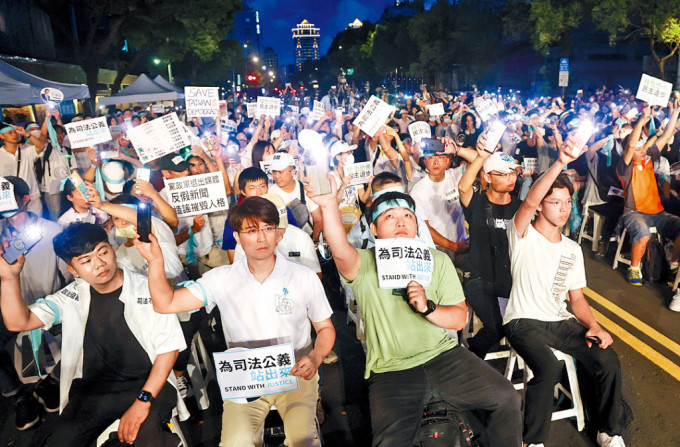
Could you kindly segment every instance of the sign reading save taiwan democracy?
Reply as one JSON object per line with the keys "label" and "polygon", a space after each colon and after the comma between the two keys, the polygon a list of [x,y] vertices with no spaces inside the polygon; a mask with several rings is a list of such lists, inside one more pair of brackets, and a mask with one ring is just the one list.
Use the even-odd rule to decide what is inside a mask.
{"label": "sign reading save taiwan democracy", "polygon": [[223,178],[221,173],[217,172],[174,179],[164,179],[168,194],[169,203],[175,210],[178,216],[190,216],[226,210],[228,209],[228,203]]}
{"label": "sign reading save taiwan democracy", "polygon": [[94,145],[110,141],[113,139],[106,122],[107,117],[100,117],[91,119],[65,124],[65,128],[72,148],[74,149],[94,146]]}
{"label": "sign reading save taiwan democracy", "polygon": [[185,88],[185,100],[187,117],[191,118],[196,117],[215,117],[219,115],[219,96],[218,87],[195,87],[189,86]]}
{"label": "sign reading save taiwan democracy", "polygon": [[426,244],[416,239],[404,238],[396,238],[392,239],[375,239],[375,256],[377,268],[379,287],[385,289],[406,288],[409,282],[414,280],[424,287],[428,286],[432,278],[433,266],[433,261],[430,251]]}
{"label": "sign reading save taiwan democracy", "polygon": [[288,343],[267,347],[248,349],[231,349],[225,352],[213,354],[215,362],[217,379],[223,400],[232,399],[252,398],[295,390],[299,388],[298,377],[289,375],[291,367],[296,363],[292,344]]}

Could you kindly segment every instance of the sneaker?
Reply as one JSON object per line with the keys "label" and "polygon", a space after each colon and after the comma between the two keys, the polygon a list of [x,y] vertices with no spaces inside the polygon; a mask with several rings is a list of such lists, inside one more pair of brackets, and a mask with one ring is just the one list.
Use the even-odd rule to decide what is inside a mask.
{"label": "sneaker", "polygon": [[187,378],[185,374],[176,377],[178,388],[178,390],[182,399],[186,399],[188,397],[192,394],[191,392],[190,385]]}
{"label": "sneaker", "polygon": [[597,432],[597,444],[601,447],[626,447],[622,437],[618,435],[611,436],[606,433],[602,432]]}
{"label": "sneaker", "polygon": [[676,261],[675,261],[671,263],[670,262],[669,269],[670,277],[674,280],[678,272],[680,264],[680,262]]}
{"label": "sneaker", "polygon": [[526,447],[544,447],[544,444],[542,443],[540,444],[527,444]]}
{"label": "sneaker", "polygon": [[338,361],[338,357],[336,353],[332,350],[331,350],[327,356],[323,359],[323,363],[326,364],[332,364],[337,362]]}
{"label": "sneaker", "polygon": [[635,268],[629,267],[627,273],[627,279],[629,284],[636,286],[642,286],[642,277],[641,272],[639,268]]}
{"label": "sneaker", "polygon": [[680,289],[678,289],[678,290],[673,297],[671,302],[669,305],[669,309],[675,312],[680,312]]}
{"label": "sneaker", "polygon": [[16,417],[15,421],[17,429],[21,431],[25,430],[37,424],[40,419],[38,413],[38,404],[34,398],[29,394],[23,392],[15,398],[15,409]]}
{"label": "sneaker", "polygon": [[47,413],[54,413],[59,411],[60,394],[59,387],[60,389],[59,382],[51,376],[49,376],[37,384],[34,390],[34,396],[40,404],[42,404]]}

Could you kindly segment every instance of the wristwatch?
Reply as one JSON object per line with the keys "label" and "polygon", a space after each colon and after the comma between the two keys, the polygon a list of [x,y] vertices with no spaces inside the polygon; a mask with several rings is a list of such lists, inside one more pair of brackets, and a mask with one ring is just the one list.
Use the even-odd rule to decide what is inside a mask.
{"label": "wristwatch", "polygon": [[422,316],[426,316],[435,311],[437,307],[437,306],[432,300],[428,299],[427,302],[427,308],[424,312],[420,312]]}
{"label": "wristwatch", "polygon": [[138,394],[137,398],[138,400],[146,403],[148,402],[149,403],[153,402],[154,399],[151,392],[143,390]]}

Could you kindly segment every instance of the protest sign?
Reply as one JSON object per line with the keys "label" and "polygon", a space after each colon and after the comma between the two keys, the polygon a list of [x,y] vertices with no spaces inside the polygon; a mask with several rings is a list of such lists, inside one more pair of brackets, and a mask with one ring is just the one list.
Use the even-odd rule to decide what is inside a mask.
{"label": "protest sign", "polygon": [[350,185],[362,185],[367,183],[373,174],[371,162],[361,162],[344,166],[344,171],[345,177],[351,177]]}
{"label": "protest sign", "polygon": [[14,195],[13,184],[4,178],[0,176],[0,212],[12,210],[16,210],[18,206]]}
{"label": "protest sign", "polygon": [[116,125],[113,125],[109,127],[109,131],[111,134],[112,138],[118,138],[122,132],[122,130],[120,126]]}
{"label": "protest sign", "polygon": [[670,97],[673,85],[670,83],[645,74],[642,74],[636,97],[636,99],[647,102],[651,106],[657,105],[665,108]]}
{"label": "protest sign", "polygon": [[255,103],[248,103],[246,104],[247,110],[247,116],[250,118],[259,118],[258,111],[258,106],[257,102],[253,102]]}
{"label": "protest sign", "polygon": [[107,117],[101,117],[70,123],[64,125],[72,148],[74,149],[94,146],[97,144],[107,142],[112,140],[112,136],[106,123]]}
{"label": "protest sign", "polygon": [[394,109],[394,108],[375,96],[371,96],[353,123],[370,136],[374,136],[383,125]]}
{"label": "protest sign", "polygon": [[162,104],[153,104],[151,108],[152,112],[155,113],[161,113],[161,114],[165,112],[165,106]]}
{"label": "protest sign", "polygon": [[222,173],[216,172],[174,179],[164,179],[167,190],[170,205],[174,208],[178,216],[186,217],[201,214],[205,214],[228,209],[228,204]]}
{"label": "protest sign", "polygon": [[444,115],[445,113],[444,107],[442,103],[434,103],[436,104],[431,104],[427,105],[428,113],[430,116],[435,117]]}
{"label": "protest sign", "polygon": [[57,105],[63,101],[64,95],[61,91],[55,88],[42,88],[40,94],[40,96],[43,102],[53,107]]}
{"label": "protest sign", "polygon": [[297,106],[290,105],[288,106],[287,106],[291,111],[293,113],[296,115],[300,114],[299,113],[299,107]]}
{"label": "protest sign", "polygon": [[[252,349],[238,348],[219,353],[213,353],[216,370],[216,375],[223,400],[251,398],[297,390],[299,386],[297,376],[290,376],[290,370],[295,363],[295,354],[291,343]],[[292,300],[285,297],[286,289],[284,289],[284,293],[277,296],[276,306],[287,306],[292,309],[293,305]]]}
{"label": "protest sign", "polygon": [[237,123],[232,120],[227,119],[223,117],[222,119],[221,117],[221,128],[223,133],[230,133],[234,132],[235,133],[237,129]]}
{"label": "protest sign", "polygon": [[183,148],[191,145],[191,139],[189,134],[183,127],[183,123],[180,122],[175,112],[174,112],[133,128],[129,128],[127,135],[138,154],[140,161],[144,164],[161,157],[169,153],[176,152]]}
{"label": "protest sign", "polygon": [[412,279],[424,287],[430,284],[432,276],[434,263],[430,252],[426,244],[419,240],[407,238],[385,239],[380,238],[375,240],[375,258],[377,267],[379,288],[405,288]]}
{"label": "protest sign", "polygon": [[280,98],[266,97],[259,96],[257,99],[257,109],[258,107],[257,115],[259,116],[263,115],[273,117],[277,117],[280,115],[281,103]]}
{"label": "protest sign", "polygon": [[428,123],[423,121],[417,121],[412,123],[408,125],[408,130],[414,143],[418,143],[424,138],[431,138],[431,129]]}
{"label": "protest sign", "polygon": [[476,107],[476,111],[480,116],[483,121],[485,121],[492,117],[494,114],[499,113],[493,101],[489,100],[484,100],[479,103]]}
{"label": "protest sign", "polygon": [[524,174],[533,173],[535,173],[538,165],[538,158],[534,157],[525,157],[522,162],[522,170]]}
{"label": "protest sign", "polygon": [[199,117],[214,117],[219,115],[219,91],[218,87],[195,87],[189,86],[184,88],[185,94],[186,112],[188,118]]}
{"label": "protest sign", "polygon": [[325,112],[325,108],[322,102],[315,100],[314,99],[314,103],[312,112],[310,116],[310,119],[314,121],[318,121],[323,118]]}

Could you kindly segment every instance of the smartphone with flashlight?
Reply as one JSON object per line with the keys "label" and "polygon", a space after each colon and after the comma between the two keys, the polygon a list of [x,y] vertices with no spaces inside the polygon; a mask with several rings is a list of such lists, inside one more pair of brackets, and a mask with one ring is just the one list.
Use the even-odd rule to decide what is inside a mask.
{"label": "smartphone with flashlight", "polygon": [[439,140],[435,138],[422,138],[420,142],[420,148],[421,152],[425,152],[425,151],[437,153],[440,152],[444,152],[444,147],[443,143]]}
{"label": "smartphone with flashlight", "polygon": [[151,207],[148,203],[144,202],[140,202],[137,206],[137,232],[139,236],[140,241],[145,242],[150,242],[149,235],[151,232]]}
{"label": "smartphone with flashlight", "polygon": [[87,189],[85,184],[81,177],[77,171],[73,171],[69,177],[70,180],[74,185],[84,196],[87,199],[91,198],[91,195]]}
{"label": "smartphone with flashlight", "polygon": [[146,182],[150,182],[150,169],[148,168],[138,168],[137,171],[137,179],[142,180]]}
{"label": "smartphone with flashlight", "polygon": [[305,151],[303,162],[306,174],[309,179],[309,184],[313,189],[314,195],[331,194],[331,189],[330,181],[326,175],[329,171],[328,153],[324,146],[317,148],[313,148]]}
{"label": "smartphone with flashlight", "polygon": [[506,125],[499,121],[494,121],[490,126],[487,136],[486,143],[484,149],[485,151],[491,153],[495,153],[497,145],[506,129]]}
{"label": "smartphone with flashlight", "polygon": [[23,231],[10,239],[8,247],[4,249],[2,256],[7,263],[11,264],[15,263],[20,255],[26,255],[42,238],[40,228],[36,225],[28,225]]}
{"label": "smartphone with flashlight", "polygon": [[588,141],[592,135],[595,130],[595,127],[593,123],[589,121],[585,121],[580,124],[578,128],[574,134],[575,144],[572,151],[572,156],[577,157],[579,156],[583,147]]}

